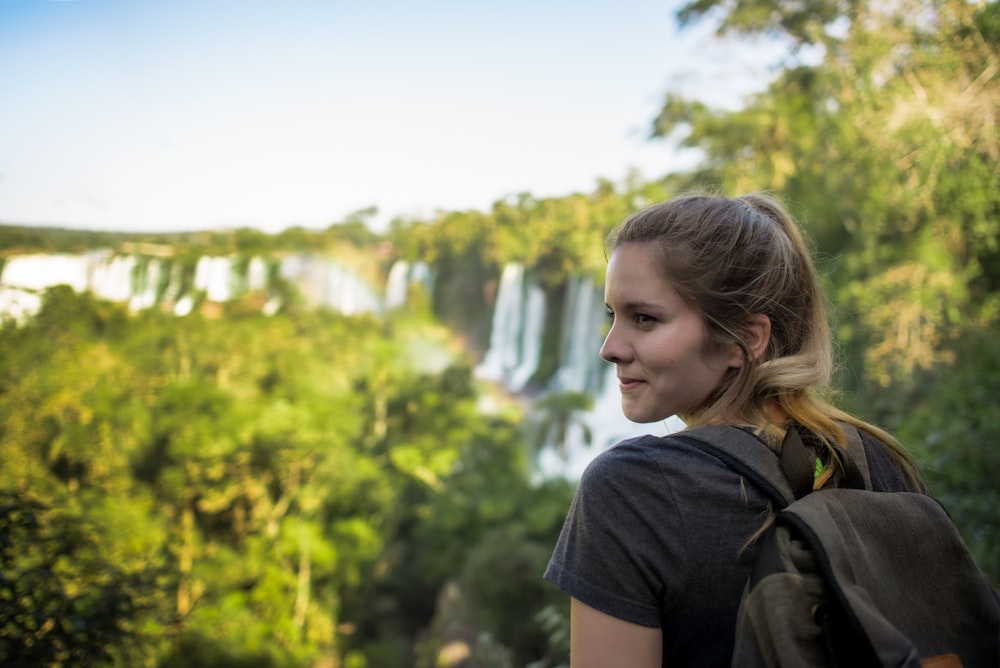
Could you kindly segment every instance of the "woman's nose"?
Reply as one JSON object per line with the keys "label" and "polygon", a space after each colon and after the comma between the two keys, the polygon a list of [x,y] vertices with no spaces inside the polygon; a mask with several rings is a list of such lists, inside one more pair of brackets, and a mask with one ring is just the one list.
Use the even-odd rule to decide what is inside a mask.
{"label": "woman's nose", "polygon": [[615,364],[624,361],[627,356],[627,347],[620,342],[620,337],[617,333],[616,327],[612,326],[605,339],[600,349],[599,354],[604,361]]}

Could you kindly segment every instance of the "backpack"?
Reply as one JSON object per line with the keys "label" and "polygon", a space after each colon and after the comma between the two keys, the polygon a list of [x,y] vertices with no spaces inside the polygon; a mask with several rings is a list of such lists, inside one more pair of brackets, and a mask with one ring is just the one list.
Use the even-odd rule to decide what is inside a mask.
{"label": "backpack", "polygon": [[780,457],[753,435],[739,428],[712,425],[677,433],[717,457],[767,495],[778,510],[771,526],[757,539],[753,568],[740,603],[732,665],[742,668],[807,668],[815,666],[941,668],[1000,667],[1000,595],[970,555],[950,517],[935,499],[923,493],[873,491],[861,435],[851,425],[841,424],[848,436],[848,449],[837,449],[846,469],[835,486],[812,491],[816,455],[804,445],[813,435],[799,427],[788,428]]}

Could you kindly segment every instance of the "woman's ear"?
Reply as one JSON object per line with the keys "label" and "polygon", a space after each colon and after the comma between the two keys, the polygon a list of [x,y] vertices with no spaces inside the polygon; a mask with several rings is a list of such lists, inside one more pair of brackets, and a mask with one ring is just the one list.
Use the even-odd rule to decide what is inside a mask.
{"label": "woman's ear", "polygon": [[[756,361],[763,357],[770,341],[771,329],[771,322],[769,317],[763,314],[753,314],[749,319],[746,330],[747,335],[745,341],[748,347],[749,356],[751,361]],[[731,366],[736,367],[742,367],[746,359],[744,352],[740,347],[736,345]]]}
{"label": "woman's ear", "polygon": [[756,361],[763,357],[770,342],[771,330],[771,322],[769,317],[763,314],[754,314],[750,318],[747,341],[752,361]]}

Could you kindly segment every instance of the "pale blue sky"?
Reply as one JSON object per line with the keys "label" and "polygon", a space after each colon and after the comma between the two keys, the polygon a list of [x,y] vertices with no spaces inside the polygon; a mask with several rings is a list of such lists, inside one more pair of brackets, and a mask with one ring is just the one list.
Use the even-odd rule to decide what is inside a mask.
{"label": "pale blue sky", "polygon": [[495,200],[524,191],[540,197],[592,191],[599,177],[621,182],[631,167],[652,178],[687,163],[665,143],[647,141],[649,127],[667,90],[677,89],[730,105],[762,82],[773,47],[752,50],[716,42],[705,25],[678,35],[672,18],[676,0],[426,0],[235,1],[231,0],[0,0],[0,224],[34,224],[121,230],[201,229],[247,225],[273,232],[295,224],[321,228],[369,205],[379,207],[381,223],[396,215],[426,217],[436,210],[485,209]]}

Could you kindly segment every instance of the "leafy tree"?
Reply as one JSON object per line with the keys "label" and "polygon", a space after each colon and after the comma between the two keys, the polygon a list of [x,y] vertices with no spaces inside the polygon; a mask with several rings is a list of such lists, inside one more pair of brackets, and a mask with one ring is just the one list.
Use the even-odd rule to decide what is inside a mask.
{"label": "leafy tree", "polygon": [[99,531],[88,523],[88,518],[58,513],[18,491],[0,491],[0,660],[6,666],[73,665],[78,666],[103,666],[118,658],[128,658],[127,642],[138,633],[131,621],[142,607],[140,590],[151,585],[152,573],[131,577],[103,559],[94,542]]}
{"label": "leafy tree", "polygon": [[919,389],[912,403],[914,410],[897,418],[900,437],[913,446],[921,460],[932,491],[939,496],[952,515],[978,560],[995,584],[1000,583],[1000,522],[996,510],[1000,501],[1000,494],[996,482],[1000,473],[1000,454],[992,445],[1000,440],[1000,417],[994,409],[1000,385],[1000,345],[990,332],[972,331],[956,344],[966,353],[951,364],[942,364],[919,376]]}
{"label": "leafy tree", "polygon": [[[97,593],[99,582],[119,582],[135,606],[120,627],[129,635],[104,638],[108,655],[127,664],[286,666],[342,659],[354,665],[412,665],[415,643],[431,624],[439,588],[462,573],[473,546],[500,526],[510,526],[532,555],[553,540],[569,497],[565,488],[554,504],[530,484],[518,412],[483,419],[470,366],[463,362],[442,368],[438,361],[457,359],[453,339],[422,311],[401,310],[388,320],[295,309],[268,318],[237,302],[208,317],[197,312],[183,319],[151,311],[134,314],[58,287],[49,296],[41,313],[21,327],[0,328],[0,446],[6,464],[0,472],[0,490],[29,486],[46,504],[80,520],[90,557],[59,563],[64,584]],[[540,640],[527,649],[514,630],[523,610],[490,610],[480,616],[484,627],[496,626],[517,656],[540,652]],[[115,564],[114,579],[92,580],[88,564]]]}
{"label": "leafy tree", "polygon": [[886,386],[951,355],[944,346],[967,321],[978,322],[995,300],[972,287],[992,286],[1000,217],[1000,188],[996,113],[1000,106],[1000,62],[997,58],[997,2],[976,5],[952,0],[884,5],[857,3],[791,3],[748,0],[730,5],[714,2],[691,2],[679,12],[684,20],[718,15],[720,31],[781,33],[794,47],[819,48],[819,63],[793,65],[782,71],[773,84],[737,112],[722,112],[670,95],[654,126],[654,135],[680,137],[681,144],[702,149],[708,158],[697,179],[715,181],[732,190],[773,189],[785,196],[801,213],[823,252],[833,258],[825,267],[835,282],[841,306],[855,317],[841,331],[850,350],[862,357],[870,378]]}

